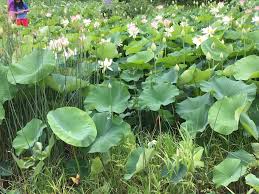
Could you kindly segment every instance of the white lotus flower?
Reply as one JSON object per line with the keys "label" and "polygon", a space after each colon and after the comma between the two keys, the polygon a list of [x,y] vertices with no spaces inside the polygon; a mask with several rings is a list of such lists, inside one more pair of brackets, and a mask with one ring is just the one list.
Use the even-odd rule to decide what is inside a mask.
{"label": "white lotus flower", "polygon": [[192,39],[193,42],[196,46],[197,49],[203,42],[207,40],[208,37],[205,35],[201,36],[195,37]]}
{"label": "white lotus flower", "polygon": [[188,22],[187,21],[183,21],[179,24],[183,27],[185,27],[189,26]]}
{"label": "white lotus flower", "polygon": [[50,18],[52,15],[52,14],[48,12],[46,15],[46,17]]}
{"label": "white lotus flower", "polygon": [[139,33],[139,29],[138,28],[134,23],[129,23],[131,24],[128,24],[127,28],[128,26],[128,32],[130,35],[130,37],[136,38],[137,34]]}
{"label": "white lotus flower", "polygon": [[163,24],[165,27],[169,27],[171,23],[171,20],[167,19],[166,18],[163,22]]}
{"label": "white lotus flower", "polygon": [[168,28],[165,28],[165,36],[167,37],[171,37],[172,35],[173,30],[174,32],[174,28],[172,27]]}
{"label": "white lotus flower", "polygon": [[155,29],[158,29],[158,22],[154,20],[151,22],[151,27]]}
{"label": "white lotus flower", "polygon": [[159,5],[155,7],[157,8],[156,9],[160,10],[164,8],[164,6],[163,5]]}
{"label": "white lotus flower", "polygon": [[82,18],[80,14],[78,14],[74,16],[71,16],[71,21],[74,22],[80,20]]}
{"label": "white lotus flower", "polygon": [[91,19],[84,19],[83,22],[86,27],[90,25],[91,23]]}
{"label": "white lotus flower", "polygon": [[160,15],[159,15],[155,17],[155,20],[159,21],[157,22],[162,22],[163,21],[163,17]]}
{"label": "white lotus flower", "polygon": [[219,13],[219,8],[218,7],[214,7],[210,9],[210,14],[211,12],[214,16],[215,15]]}
{"label": "white lotus flower", "polygon": [[67,19],[62,19],[61,22],[61,26],[62,24],[65,28],[69,23],[69,20]]}
{"label": "white lotus flower", "polygon": [[77,54],[77,50],[75,48],[74,52],[72,49],[68,48],[69,49],[64,49],[64,55],[66,59],[66,60],[70,58],[71,56],[75,56]]}
{"label": "white lotus flower", "polygon": [[98,61],[99,65],[100,63],[100,68],[102,69],[102,73],[106,73],[105,72],[108,68],[110,71],[114,71],[113,70],[111,67],[113,60],[111,59],[105,58],[105,60],[103,61]]}
{"label": "white lotus flower", "polygon": [[105,39],[102,38],[100,42],[101,44],[110,43],[111,42],[111,38]]}
{"label": "white lotus flower", "polygon": [[222,23],[226,25],[230,24],[233,20],[233,17],[231,16],[224,16],[222,19]]}
{"label": "white lotus flower", "polygon": [[255,16],[252,18],[252,22],[256,24],[257,25],[259,25],[259,16]]}
{"label": "white lotus flower", "polygon": [[219,2],[218,4],[218,8],[221,9],[224,7],[224,2]]}
{"label": "white lotus flower", "polygon": [[97,20],[94,24],[94,28],[98,28],[100,25],[100,24]]}
{"label": "white lotus flower", "polygon": [[148,148],[150,148],[154,147],[157,143],[157,141],[156,140],[152,140],[152,141],[148,143]]}
{"label": "white lotus flower", "polygon": [[205,35],[212,37],[216,30],[217,29],[210,26],[207,27],[202,29],[202,33]]}

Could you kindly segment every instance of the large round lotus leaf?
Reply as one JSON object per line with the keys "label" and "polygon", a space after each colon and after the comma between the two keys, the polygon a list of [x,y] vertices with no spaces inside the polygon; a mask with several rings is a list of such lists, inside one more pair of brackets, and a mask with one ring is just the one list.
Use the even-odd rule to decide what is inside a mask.
{"label": "large round lotus leaf", "polygon": [[182,124],[182,127],[187,129],[186,130],[192,135],[194,135],[198,132],[200,132],[204,131],[208,123],[208,112],[210,107],[212,103],[212,101],[209,94],[204,94],[206,95],[196,97],[194,98],[189,98],[177,104],[177,108],[176,111],[178,115],[182,118],[186,120],[186,122]]}
{"label": "large round lotus leaf", "polygon": [[8,68],[4,66],[0,65],[0,84],[1,82],[0,87],[0,103],[3,103],[8,100],[12,99],[12,96],[13,98],[15,91],[16,93],[16,89],[15,86],[10,84],[7,79],[7,74]]}
{"label": "large round lotus leaf", "polygon": [[124,70],[121,75],[120,74],[121,79],[125,80],[127,82],[134,81],[138,81],[142,76],[143,78],[143,71],[137,70]]}
{"label": "large round lotus leaf", "polygon": [[167,55],[167,57],[159,58],[157,59],[157,63],[166,63],[164,64],[168,67],[173,66],[180,63],[191,62],[192,62],[200,56],[196,53],[195,54],[195,50],[191,48],[185,48],[179,51],[176,51]]}
{"label": "large round lotus leaf", "polygon": [[248,185],[249,185],[254,188],[255,191],[259,192],[259,178],[258,178],[253,174],[248,174],[245,178],[247,186]]}
{"label": "large round lotus leaf", "polygon": [[234,96],[234,95],[246,93],[248,97],[249,101],[253,101],[255,97],[256,93],[256,89],[257,89],[255,84],[252,84],[248,85],[241,81],[235,81],[225,77],[214,77],[208,81],[205,81],[200,84],[201,86],[201,90],[204,92],[210,92],[215,98],[219,100],[226,96],[231,97],[229,96]]}
{"label": "large round lotus leaf", "polygon": [[127,58],[127,62],[129,63],[140,64],[148,63],[150,61],[154,58],[154,53],[151,51],[142,51],[140,52],[139,52],[135,54],[134,55]]}
{"label": "large round lotus leaf", "polygon": [[161,105],[167,105],[175,101],[175,98],[178,94],[179,96],[179,91],[176,86],[173,85],[168,83],[161,83],[157,84],[153,84],[145,85],[144,89],[140,95],[139,98],[139,105],[143,108],[148,108],[151,110],[156,111],[160,109]]}
{"label": "large round lotus leaf", "polygon": [[150,75],[143,84],[150,84],[150,82],[159,83],[170,83],[172,84],[177,82],[178,78],[178,71],[174,68],[170,68],[172,69],[161,71],[162,72],[157,72]]}
{"label": "large round lotus leaf", "polygon": [[25,56],[17,63],[10,66],[7,76],[8,77],[8,81],[13,84],[19,83],[20,84],[32,84],[36,83],[40,81],[46,77],[54,70],[55,66],[55,58],[54,54],[50,51],[48,50],[44,50],[36,49],[30,54]]}
{"label": "large round lotus leaf", "polygon": [[234,65],[233,69],[232,70],[234,71],[234,75],[235,79],[240,80],[247,80],[251,78],[259,78],[259,56],[254,55],[250,55],[237,61]]}
{"label": "large round lotus leaf", "polygon": [[86,81],[79,79],[73,76],[67,76],[59,74],[53,74],[49,76],[44,80],[45,84],[56,91],[61,93],[66,92],[72,92],[81,88],[83,88],[87,86],[88,84]]}
{"label": "large round lotus leaf", "polygon": [[214,69],[207,69],[203,71],[198,68],[194,65],[188,69],[183,72],[180,76],[178,82],[179,85],[194,84],[198,84],[202,81],[207,80],[212,76],[213,70]]}
{"label": "large round lotus leaf", "polygon": [[127,136],[130,132],[130,125],[122,120],[121,118],[117,116],[113,116],[109,113],[96,113],[93,117],[97,130],[97,136],[94,142],[90,147],[89,153],[91,153],[102,152],[100,153],[106,152],[112,147],[118,145],[123,138]]}
{"label": "large round lotus leaf", "polygon": [[246,95],[239,94],[231,97],[225,97],[220,100],[219,100],[213,104],[209,111],[208,120],[210,125],[213,130],[219,133],[224,135],[228,135],[232,133],[234,131],[238,130],[238,125],[241,113],[246,110],[248,100]]}
{"label": "large round lotus leaf", "polygon": [[216,38],[214,37],[210,37],[212,38],[209,38],[201,44],[201,47],[203,52],[206,56],[210,55],[211,59],[215,60],[216,61],[222,61],[228,58],[228,56],[232,53],[233,49],[231,45],[226,46],[220,41]]}
{"label": "large round lotus leaf", "polygon": [[18,130],[16,138],[13,141],[12,145],[15,150],[17,155],[19,155],[25,150],[33,147],[33,146],[38,140],[38,139],[41,135],[43,130],[46,126],[41,120],[37,119],[33,119],[28,123],[27,123],[25,127],[19,131]]}
{"label": "large round lotus leaf", "polygon": [[56,136],[57,136],[66,143],[74,146],[81,147],[87,147],[92,143],[93,143],[96,137],[97,133],[96,127],[93,121],[89,115],[85,112],[77,108],[73,107],[63,107],[49,112],[47,116],[48,122],[52,130]]}
{"label": "large round lotus leaf", "polygon": [[130,95],[126,87],[123,83],[116,81],[112,81],[109,83],[106,82],[98,85],[92,86],[91,85],[90,90],[84,102],[86,106],[87,109],[95,109],[100,112],[111,112],[120,113],[124,112],[127,107],[128,101],[130,97]]}
{"label": "large round lotus leaf", "polygon": [[0,123],[1,125],[2,121],[5,117],[5,111],[3,106],[0,102]]}
{"label": "large round lotus leaf", "polygon": [[242,113],[240,117],[240,123],[241,123],[243,127],[249,135],[253,136],[256,140],[258,140],[259,134],[259,130],[258,130],[256,125],[252,119],[251,119],[247,113]]}
{"label": "large round lotus leaf", "polygon": [[102,59],[109,58],[107,59],[112,59],[118,56],[118,52],[115,44],[111,43],[102,43],[104,44],[100,44],[97,49],[97,57],[98,57]]}
{"label": "large round lotus leaf", "polygon": [[135,40],[131,42],[130,43],[128,46],[124,46],[124,50],[126,50],[126,55],[137,53],[137,52],[141,51],[146,44],[149,43],[149,40],[145,38],[143,38],[139,41],[135,41]]}
{"label": "large round lotus leaf", "polygon": [[245,174],[246,172],[246,167],[242,165],[241,166],[241,161],[240,159],[232,158],[226,158],[226,159],[216,166],[214,167],[213,176],[213,181],[216,185],[217,187],[222,186],[228,186],[231,182],[235,182],[239,180],[239,178]]}

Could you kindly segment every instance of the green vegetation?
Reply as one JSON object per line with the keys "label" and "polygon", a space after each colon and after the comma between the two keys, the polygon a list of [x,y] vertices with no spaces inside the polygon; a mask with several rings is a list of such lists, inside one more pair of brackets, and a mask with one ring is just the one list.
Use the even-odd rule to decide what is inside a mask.
{"label": "green vegetation", "polygon": [[113,2],[109,7],[104,7],[101,2],[84,1],[62,2],[30,2],[29,27],[25,28],[12,24],[7,20],[5,7],[0,9],[0,178],[0,193],[44,193],[97,193],[187,193],[259,193],[259,102],[258,94],[259,62],[259,5],[255,0],[224,3],[208,2],[201,4],[194,2],[192,6],[185,6],[173,3],[169,5],[153,5],[148,1]]}

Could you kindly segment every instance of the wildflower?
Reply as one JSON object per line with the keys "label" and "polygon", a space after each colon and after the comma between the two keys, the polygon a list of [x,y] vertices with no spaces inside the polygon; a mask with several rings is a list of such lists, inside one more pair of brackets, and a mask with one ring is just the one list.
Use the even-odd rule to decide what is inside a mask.
{"label": "wildflower", "polygon": [[241,0],[239,1],[241,5],[244,5],[245,1],[246,0]]}
{"label": "wildflower", "polygon": [[163,21],[163,17],[160,15],[159,15],[155,17],[155,20],[160,23],[161,22]]}
{"label": "wildflower", "polygon": [[107,38],[109,39],[101,39],[100,43],[102,44],[109,43],[111,42],[111,38]]}
{"label": "wildflower", "polygon": [[65,28],[69,23],[69,20],[67,19],[62,19],[61,22],[61,26],[62,24]]}
{"label": "wildflower", "polygon": [[100,25],[100,23],[96,21],[94,24],[94,28],[98,28]]}
{"label": "wildflower", "polygon": [[128,32],[130,35],[130,37],[136,38],[137,34],[139,33],[139,29],[138,28],[134,23],[130,23],[129,25],[128,23]]}
{"label": "wildflower", "polygon": [[105,60],[103,61],[98,61],[99,65],[100,63],[100,68],[102,68],[102,71],[104,74],[107,69],[111,70],[109,71],[113,71],[113,69],[111,67],[113,60],[111,59],[105,58]]}
{"label": "wildflower", "polygon": [[81,15],[79,14],[78,14],[74,16],[71,16],[71,21],[73,22],[77,21],[81,19]]}
{"label": "wildflower", "polygon": [[50,18],[52,15],[52,14],[48,12],[46,15],[46,17]]}
{"label": "wildflower", "polygon": [[169,27],[171,28],[165,28],[165,36],[167,37],[171,37],[172,35],[173,30],[174,31],[173,27]]}
{"label": "wildflower", "polygon": [[171,23],[172,22],[168,19],[166,19],[163,21],[163,25],[166,27],[169,27]]}
{"label": "wildflower", "polygon": [[222,19],[222,23],[226,25],[230,24],[232,22],[233,18],[232,16],[224,16]]}
{"label": "wildflower", "polygon": [[142,18],[141,22],[144,24],[148,22],[146,18],[146,16],[142,16]]}
{"label": "wildflower", "polygon": [[151,22],[151,27],[155,29],[158,29],[158,22],[154,20]]}
{"label": "wildflower", "polygon": [[214,7],[210,9],[210,14],[211,12],[214,16],[215,15],[219,13],[219,11],[218,7]]}
{"label": "wildflower", "polygon": [[64,49],[64,55],[66,59],[66,60],[72,56],[75,56],[77,54],[77,50],[75,48],[74,51],[72,49],[68,48],[69,49]]}
{"label": "wildflower", "polygon": [[163,5],[159,5],[155,8],[159,10],[160,10],[164,8]]}
{"label": "wildflower", "polygon": [[219,2],[218,4],[218,8],[221,9],[224,7],[224,2]]}
{"label": "wildflower", "polygon": [[202,29],[202,33],[208,36],[212,37],[216,30],[217,29],[210,26],[207,27]]}
{"label": "wildflower", "polygon": [[157,141],[156,140],[152,140],[152,141],[148,143],[148,148],[150,148],[154,147],[157,143]]}
{"label": "wildflower", "polygon": [[91,23],[91,19],[84,19],[83,22],[86,27],[90,25]]}
{"label": "wildflower", "polygon": [[192,40],[193,42],[196,46],[197,49],[203,42],[207,40],[208,37],[206,36],[200,36],[198,37],[194,37]]}
{"label": "wildflower", "polygon": [[255,16],[252,18],[252,22],[256,24],[257,25],[259,25],[259,16]]}

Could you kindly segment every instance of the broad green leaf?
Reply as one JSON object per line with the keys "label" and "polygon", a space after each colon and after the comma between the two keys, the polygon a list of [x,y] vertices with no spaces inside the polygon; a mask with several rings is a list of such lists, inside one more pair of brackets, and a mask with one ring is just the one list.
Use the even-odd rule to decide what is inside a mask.
{"label": "broad green leaf", "polygon": [[88,84],[86,81],[79,79],[73,76],[66,76],[59,74],[51,74],[53,75],[49,76],[44,80],[45,84],[54,90],[60,93],[67,92],[72,92],[81,88],[83,88],[87,86]]}
{"label": "broad green leaf", "polygon": [[101,159],[98,157],[97,157],[91,160],[91,171],[90,176],[95,176],[101,173],[104,169]]}
{"label": "broad green leaf", "polygon": [[190,134],[195,136],[196,133],[204,131],[208,123],[208,115],[209,109],[212,103],[212,101],[209,94],[204,94],[206,95],[196,97],[194,98],[189,98],[177,104],[177,108],[176,111],[178,115],[185,120],[186,120],[186,122],[182,124],[182,127],[186,129]]}
{"label": "broad green leaf", "polygon": [[247,184],[249,185],[255,189],[255,191],[259,192],[259,178],[256,177],[256,176],[252,174],[249,174],[245,177],[246,183]]}
{"label": "broad green leaf", "polygon": [[0,126],[2,122],[2,121],[5,117],[5,111],[3,106],[0,102]]}
{"label": "broad green leaf", "polygon": [[1,82],[0,87],[0,103],[3,103],[8,100],[11,100],[14,95],[16,91],[16,90],[15,86],[10,84],[7,79],[7,74],[8,68],[4,66],[0,65],[0,84]]}
{"label": "broad green leaf", "polygon": [[230,97],[238,94],[242,94],[246,93],[248,97],[248,100],[252,102],[254,100],[256,93],[256,89],[257,89],[255,84],[252,84],[248,85],[241,81],[235,81],[225,77],[214,77],[209,80],[210,81],[205,81],[201,82],[201,90],[204,92],[210,92],[215,98],[219,100],[227,96],[228,97]]}
{"label": "broad green leaf", "polygon": [[243,127],[249,135],[253,136],[256,140],[258,140],[259,134],[258,134],[259,132],[253,120],[251,120],[247,113],[242,113],[240,119],[240,121]]}
{"label": "broad green leaf", "polygon": [[90,87],[90,90],[84,102],[86,106],[87,109],[95,109],[100,112],[110,112],[121,113],[125,111],[127,107],[128,101],[130,97],[130,95],[125,85],[122,83],[118,81],[112,81],[109,83],[105,82],[101,84],[93,86]]}
{"label": "broad green leaf", "polygon": [[8,76],[8,81],[13,84],[19,83],[20,84],[32,84],[36,83],[40,81],[46,77],[51,73],[52,73],[55,67],[55,63],[56,63],[54,54],[51,51],[47,50],[43,50],[35,49],[31,54],[27,55],[21,59],[18,63],[14,64],[11,65],[8,71],[7,78]]}
{"label": "broad green leaf", "polygon": [[172,69],[162,71],[160,72],[154,73],[149,76],[143,84],[150,84],[150,82],[159,83],[170,83],[172,84],[177,82],[178,78],[178,74],[177,70],[174,69],[176,68],[170,68]]}
{"label": "broad green leaf", "polygon": [[233,49],[231,45],[225,45],[220,41],[216,38],[214,37],[210,37],[212,38],[209,38],[201,44],[201,47],[203,52],[206,56],[210,55],[211,59],[212,59],[216,61],[222,61],[226,60],[231,53],[232,53]]}
{"label": "broad green leaf", "polygon": [[141,51],[146,44],[149,43],[149,40],[143,37],[140,41],[135,41],[135,40],[131,42],[130,43],[128,46],[124,46],[124,48],[126,51],[126,55],[137,53],[137,52]]}
{"label": "broad green leaf", "polygon": [[257,159],[259,159],[259,143],[251,143],[252,149],[253,147],[253,152]]}
{"label": "broad green leaf", "polygon": [[257,50],[259,50],[259,30],[258,30],[251,32],[247,33],[247,37],[255,43]]}
{"label": "broad green leaf", "polygon": [[139,52],[133,55],[128,57],[127,60],[128,63],[140,64],[144,64],[149,62],[150,61],[154,58],[154,53],[151,51],[142,51],[140,52]]}
{"label": "broad green leaf", "polygon": [[240,80],[247,80],[253,78],[259,78],[259,56],[254,55],[250,55],[237,61],[233,66],[234,75],[235,79]]}
{"label": "broad green leaf", "polygon": [[208,80],[212,75],[213,71],[213,69],[207,69],[203,71],[199,69],[194,65],[193,65],[182,73],[179,78],[178,83],[179,85],[194,84],[198,84],[202,81],[204,80]]}
{"label": "broad green leaf", "polygon": [[120,117],[116,116],[113,116],[109,113],[96,113],[93,117],[97,130],[97,136],[95,140],[89,149],[89,153],[94,153],[98,152],[102,153],[104,152],[108,152],[110,148],[119,144],[121,140],[129,134],[131,130],[130,129],[130,125],[123,121]]}
{"label": "broad green leaf", "polygon": [[179,91],[176,86],[173,85],[168,83],[160,83],[156,84],[151,84],[145,85],[144,89],[140,95],[139,98],[139,105],[143,108],[148,108],[151,110],[156,111],[160,109],[161,105],[167,105],[175,101],[175,98],[178,94],[179,96]]}
{"label": "broad green leaf", "polygon": [[237,95],[230,97],[225,97],[219,100],[213,104],[209,111],[208,118],[209,123],[212,129],[217,132],[224,135],[228,135],[232,133],[234,131],[238,130],[238,125],[241,113],[247,108],[247,95],[243,95],[239,94],[241,95]]}
{"label": "broad green leaf", "polygon": [[192,62],[200,56],[191,48],[185,48],[179,51],[176,51],[172,53],[169,53],[166,57],[160,58],[157,59],[157,63],[165,63],[166,66],[169,67],[176,65],[176,64],[189,62],[190,63]]}
{"label": "broad green leaf", "polygon": [[184,177],[187,173],[187,169],[186,165],[185,165],[181,163],[177,165],[176,166],[176,162],[172,163],[171,160],[168,164],[163,167],[161,174],[164,177],[166,177],[170,179],[170,181],[171,181],[176,184],[177,183],[181,182]]}
{"label": "broad green leaf", "polygon": [[133,150],[129,156],[128,160],[126,164],[126,173],[123,177],[127,180],[131,179],[133,175],[137,173],[146,168],[154,153],[154,149],[152,148],[147,148],[139,147],[134,150]]}
{"label": "broad green leaf", "polygon": [[241,149],[242,150],[240,150],[233,152],[229,152],[227,158],[235,158],[240,160],[241,161],[241,165],[246,166],[247,166],[256,161],[255,157],[251,154],[247,152],[246,151]]}
{"label": "broad green leaf", "polygon": [[142,76],[143,78],[143,72],[139,70],[124,70],[120,76],[121,78],[127,82],[134,81],[138,81]]}
{"label": "broad green leaf", "polygon": [[97,57],[101,59],[106,59],[104,58],[112,59],[118,57],[118,53],[116,45],[113,43],[102,43],[104,44],[100,44],[97,49]]}
{"label": "broad green leaf", "polygon": [[16,155],[12,153],[12,157],[13,157],[16,163],[20,169],[28,169],[34,165],[35,163],[35,162],[31,157],[27,159],[20,159],[15,156]]}
{"label": "broad green leaf", "polygon": [[92,143],[93,143],[96,137],[97,133],[96,127],[93,121],[89,115],[85,112],[77,108],[73,107],[63,107],[49,112],[47,116],[48,122],[51,128],[55,135],[61,139],[63,141],[68,144],[79,147],[87,147]]}
{"label": "broad green leaf", "polygon": [[16,152],[16,153],[18,156],[25,150],[33,147],[33,146],[41,135],[44,128],[46,128],[46,126],[41,120],[37,119],[33,119],[28,123],[27,123],[25,127],[19,131],[18,130],[16,138],[13,141],[12,145]]}
{"label": "broad green leaf", "polygon": [[246,167],[245,167],[241,165],[241,161],[240,159],[232,158],[226,158],[226,159],[221,162],[221,163],[214,167],[213,174],[213,181],[216,185],[217,187],[222,186],[228,186],[230,183],[238,181],[240,177],[244,175],[246,172]]}

